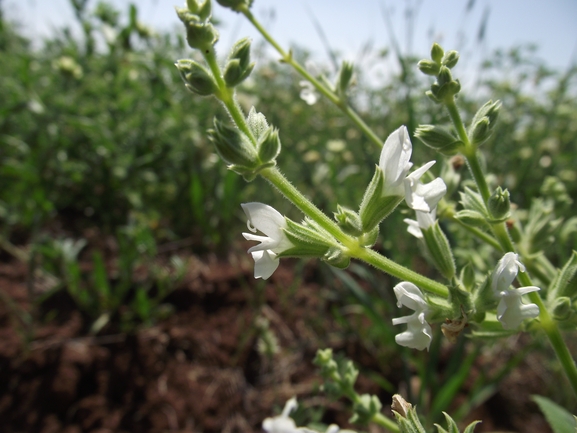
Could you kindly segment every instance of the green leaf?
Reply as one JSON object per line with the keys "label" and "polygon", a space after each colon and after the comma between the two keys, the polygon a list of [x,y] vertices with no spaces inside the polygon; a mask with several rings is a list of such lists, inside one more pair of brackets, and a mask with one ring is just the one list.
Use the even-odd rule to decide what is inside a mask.
{"label": "green leaf", "polygon": [[565,409],[547,398],[533,394],[532,398],[538,405],[545,416],[554,433],[576,433],[577,423],[574,416]]}

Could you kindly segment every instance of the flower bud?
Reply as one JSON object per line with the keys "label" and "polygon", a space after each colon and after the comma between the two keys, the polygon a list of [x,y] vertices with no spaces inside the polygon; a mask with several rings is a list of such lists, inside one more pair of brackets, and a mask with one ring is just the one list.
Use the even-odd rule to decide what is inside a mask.
{"label": "flower bud", "polygon": [[184,81],[186,86],[190,91],[199,95],[206,96],[214,94],[218,91],[218,86],[210,72],[205,68],[203,66],[192,60],[186,59],[181,59],[175,64],[179,71]]}
{"label": "flower bud", "polygon": [[257,146],[258,155],[261,162],[264,163],[275,162],[276,158],[280,152],[281,148],[281,144],[279,136],[278,129],[271,127],[269,127],[265,132],[259,139]]}
{"label": "flower bud", "polygon": [[455,263],[451,248],[447,238],[440,227],[438,221],[435,221],[429,228],[421,229],[424,241],[432,261],[435,266],[446,279],[452,279],[455,275]]}
{"label": "flower bud", "polygon": [[332,238],[315,224],[308,220],[301,224],[299,224],[287,218],[286,219],[287,225],[284,231],[285,235],[293,246],[280,253],[278,257],[325,257],[333,243],[331,243]]}
{"label": "flower bud", "polygon": [[555,299],[552,304],[551,308],[552,314],[554,319],[558,321],[562,321],[566,320],[570,318],[574,311],[572,306],[571,299],[568,297],[563,296]]}
{"label": "flower bud", "polygon": [[373,419],[376,414],[380,413],[382,405],[379,399],[376,395],[363,394],[353,405],[353,415],[350,420],[351,423],[365,424],[369,422]]}
{"label": "flower bud", "polygon": [[432,45],[431,52],[431,58],[436,64],[440,65],[444,55],[444,50],[439,44],[435,43]]}
{"label": "flower bud", "polygon": [[337,204],[337,211],[334,216],[339,226],[344,232],[353,236],[359,236],[363,234],[362,227],[362,223],[360,218],[358,214],[352,210],[341,206]]}
{"label": "flower bud", "polygon": [[435,76],[437,76],[439,72],[440,68],[438,64],[433,61],[425,59],[424,60],[420,60],[417,65],[419,70],[426,75]]}
{"label": "flower bud", "polygon": [[185,26],[187,34],[187,40],[188,44],[191,48],[198,49],[204,52],[210,50],[219,38],[219,33],[212,24],[207,19],[193,13],[186,8],[176,8],[177,14],[179,18]]}
{"label": "flower bud", "polygon": [[441,62],[441,63],[448,68],[452,69],[457,63],[459,59],[459,54],[456,50],[452,50],[444,54],[442,61]]}
{"label": "flower bud", "polygon": [[337,91],[341,97],[344,97],[353,76],[354,69],[353,68],[353,63],[345,61],[342,64],[337,77],[336,83],[336,87]]}
{"label": "flower bud", "polygon": [[349,266],[350,262],[350,257],[344,253],[343,249],[336,247],[331,247],[327,252],[322,259],[324,261],[330,265],[337,268],[341,269],[345,269]]}
{"label": "flower bud", "polygon": [[218,3],[222,6],[233,10],[239,12],[241,9],[246,8],[250,8],[253,2],[253,0],[217,0]]}
{"label": "flower bud", "polygon": [[228,87],[235,87],[247,78],[253,70],[255,64],[250,62],[250,47],[251,43],[249,38],[245,38],[238,41],[232,48],[224,69],[223,77]]}
{"label": "flower bud", "polygon": [[510,204],[510,195],[507,189],[503,190],[498,186],[497,189],[493,192],[488,201],[488,209],[490,214],[493,218],[498,220],[505,219],[509,217]]}
{"label": "flower bud", "polygon": [[441,126],[431,125],[420,125],[415,132],[415,136],[421,140],[426,145],[434,149],[447,156],[452,156],[458,152],[463,143],[446,128]]}
{"label": "flower bud", "polygon": [[442,86],[453,81],[453,78],[450,69],[445,66],[441,66],[439,70],[438,79],[438,86]]}
{"label": "flower bud", "polygon": [[208,20],[211,16],[211,0],[205,0],[201,2],[200,0],[186,0],[186,4],[189,11],[193,14],[198,16],[202,20]]}
{"label": "flower bud", "polygon": [[489,138],[493,131],[496,123],[501,105],[500,101],[492,102],[494,101],[489,101],[481,107],[477,112],[474,117],[471,124],[468,135],[472,144],[479,145],[485,142]]}
{"label": "flower bud", "polygon": [[224,161],[228,163],[231,167],[230,168],[242,174],[247,173],[257,168],[259,164],[258,157],[256,150],[245,135],[237,129],[226,125],[215,118],[214,123],[214,129],[208,131],[208,137],[214,144],[218,153]]}

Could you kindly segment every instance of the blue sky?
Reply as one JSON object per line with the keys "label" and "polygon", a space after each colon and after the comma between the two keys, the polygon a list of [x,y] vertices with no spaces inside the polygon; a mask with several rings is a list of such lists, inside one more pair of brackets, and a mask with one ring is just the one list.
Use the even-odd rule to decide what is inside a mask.
{"label": "blue sky", "polygon": [[[253,11],[283,46],[295,43],[312,51],[322,60],[326,52],[313,22],[313,17],[320,24],[333,49],[337,49],[347,58],[354,60],[363,45],[371,39],[376,49],[389,46],[391,39],[384,17],[386,11],[401,48],[420,56],[426,56],[432,41],[440,41],[445,48],[457,48],[466,56],[473,57],[492,52],[495,48],[505,48],[524,43],[536,43],[539,47],[538,55],[552,67],[564,69],[577,59],[577,0],[343,0],[255,0]],[[6,15],[22,23],[28,33],[36,37],[47,34],[53,29],[74,22],[69,0],[4,0]],[[141,20],[155,28],[168,29],[179,24],[172,7],[185,2],[170,0],[141,0],[133,2],[139,6]],[[234,40],[247,35],[258,41],[259,36],[242,16],[215,5],[215,15],[226,24],[221,31],[221,51],[225,52]],[[476,42],[479,27],[486,13],[488,17],[484,42],[480,45]],[[406,18],[406,10],[412,7],[417,11],[410,27]],[[130,2],[126,0],[109,0],[124,11]],[[468,4],[473,4],[470,13],[464,12]]]}

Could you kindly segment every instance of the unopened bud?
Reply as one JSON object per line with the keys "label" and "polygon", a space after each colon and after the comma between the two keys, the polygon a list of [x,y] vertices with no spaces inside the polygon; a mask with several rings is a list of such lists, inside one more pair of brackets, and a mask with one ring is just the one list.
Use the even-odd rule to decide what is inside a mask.
{"label": "unopened bud", "polygon": [[211,15],[211,0],[187,0],[186,3],[188,10],[193,14],[198,16],[202,20],[207,20]]}
{"label": "unopened bud", "polygon": [[187,40],[188,44],[191,48],[198,49],[204,52],[211,49],[218,40],[219,38],[219,34],[215,27],[207,19],[193,13],[186,8],[176,8],[177,14],[179,18],[185,26],[187,34]]}
{"label": "unopened bud", "polygon": [[271,127],[269,127],[262,135],[259,139],[257,146],[258,155],[261,162],[264,163],[275,162],[276,158],[280,152],[281,148],[281,144],[279,136],[278,129]]}
{"label": "unopened bud", "polygon": [[453,79],[450,69],[445,66],[441,66],[439,70],[438,77],[438,82],[439,86],[442,86],[454,80]]}
{"label": "unopened bud", "polygon": [[247,78],[254,68],[255,64],[250,62],[250,51],[251,41],[247,37],[238,41],[231,50],[225,67],[223,77],[228,87],[233,87],[239,84]]}
{"label": "unopened bud", "polygon": [[215,94],[218,90],[218,86],[210,72],[205,68],[203,66],[192,60],[186,59],[181,59],[175,64],[179,71],[184,81],[186,86],[191,92],[204,96]]}
{"label": "unopened bud", "polygon": [[507,189],[504,190],[499,186],[491,195],[488,201],[488,209],[492,217],[498,220],[505,219],[509,217],[510,205],[510,195]]}
{"label": "unopened bud", "polygon": [[217,151],[224,161],[233,166],[241,167],[243,171],[255,169],[258,167],[258,156],[255,149],[246,136],[236,128],[228,126],[216,119],[214,121],[214,129],[208,131],[209,138],[215,145]]}
{"label": "unopened bud", "polygon": [[456,50],[451,50],[445,54],[441,62],[443,65],[450,69],[454,67],[458,62],[459,58],[459,54]]}
{"label": "unopened bud", "polygon": [[438,151],[444,155],[449,156],[456,154],[463,144],[460,140],[445,127],[434,125],[420,125],[415,132],[415,136],[419,138],[426,145]]}
{"label": "unopened bud", "polygon": [[332,247],[334,248],[330,248],[322,259],[324,261],[330,265],[340,269],[345,269],[349,266],[350,262],[350,257],[344,253],[343,249],[336,247]]}
{"label": "unopened bud", "polygon": [[342,98],[345,94],[353,76],[354,69],[353,67],[353,63],[345,61],[341,65],[336,82],[336,88]]}
{"label": "unopened bud", "polygon": [[489,101],[479,109],[473,118],[469,132],[469,138],[471,142],[476,145],[479,145],[483,143],[489,138],[493,131],[498,117],[501,105],[500,101],[492,102],[494,101]]}
{"label": "unopened bud", "polygon": [[363,233],[362,228],[362,223],[360,218],[358,214],[352,210],[342,206],[337,205],[337,211],[334,216],[339,226],[346,233],[355,236],[359,236]]}
{"label": "unopened bud", "polygon": [[439,44],[435,43],[432,45],[431,52],[431,58],[436,64],[440,65],[444,55],[444,50]]}
{"label": "unopened bud", "polygon": [[433,76],[437,76],[441,67],[438,64],[433,61],[424,59],[425,60],[420,60],[417,65],[419,70],[423,73],[427,75]]}
{"label": "unopened bud", "polygon": [[244,8],[250,8],[253,2],[253,0],[217,0],[218,3],[222,6],[233,10],[237,12],[241,11]]}
{"label": "unopened bud", "polygon": [[552,304],[552,308],[551,309],[554,320],[562,321],[566,320],[570,318],[574,310],[570,298],[564,296],[555,299]]}

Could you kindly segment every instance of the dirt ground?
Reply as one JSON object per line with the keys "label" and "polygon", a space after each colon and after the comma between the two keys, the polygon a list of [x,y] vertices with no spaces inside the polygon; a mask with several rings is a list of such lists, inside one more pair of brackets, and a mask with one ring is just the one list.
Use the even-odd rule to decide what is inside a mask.
{"label": "dirt ground", "polygon": [[[127,334],[110,325],[96,335],[88,335],[89,321],[76,308],[65,291],[61,291],[44,303],[40,313],[27,324],[27,315],[18,313],[31,311],[25,266],[4,254],[0,267],[0,431],[7,433],[203,432],[260,432],[262,420],[279,412],[286,400],[296,395],[303,406],[326,404],[329,408],[322,420],[326,423],[336,422],[345,428],[349,413],[344,402],[327,401],[318,390],[322,380],[312,362],[317,349],[330,346],[369,368],[377,364],[353,336],[339,332],[339,325],[330,318],[331,300],[314,278],[315,263],[305,264],[305,276],[301,284],[293,285],[295,261],[285,260],[271,279],[264,283],[252,279],[252,265],[246,254],[236,254],[225,259],[190,257],[187,274],[179,288],[170,294],[166,302],[173,307],[173,314],[151,326]],[[533,373],[528,359],[521,374],[510,375],[492,397],[471,415],[485,420],[475,431],[510,431],[546,433],[550,431],[536,406],[528,400],[528,395],[543,388],[542,378]],[[266,317],[281,349],[271,358],[258,351],[255,315]],[[377,393],[385,405],[392,399],[367,378],[361,376],[358,388],[363,392]],[[389,376],[388,380],[400,386],[401,377]],[[281,289],[291,286],[290,296]],[[389,415],[390,407],[386,406],[382,411]]]}

